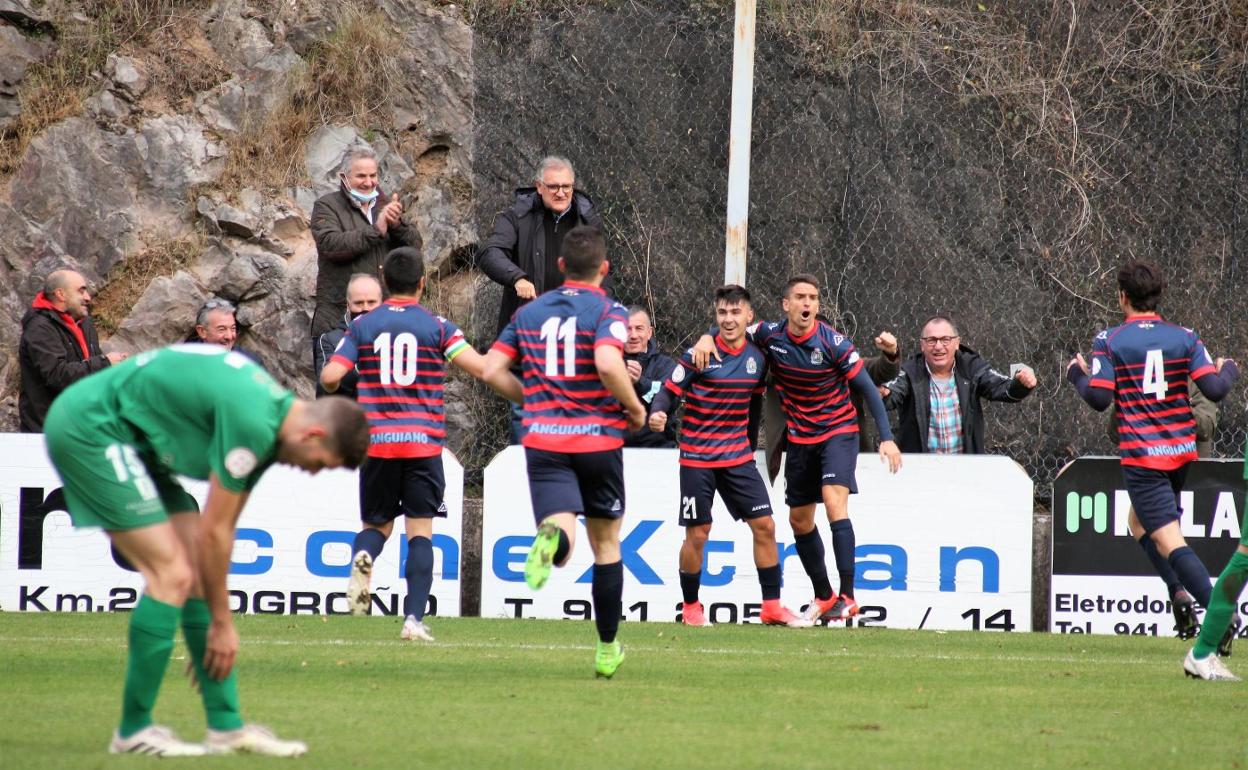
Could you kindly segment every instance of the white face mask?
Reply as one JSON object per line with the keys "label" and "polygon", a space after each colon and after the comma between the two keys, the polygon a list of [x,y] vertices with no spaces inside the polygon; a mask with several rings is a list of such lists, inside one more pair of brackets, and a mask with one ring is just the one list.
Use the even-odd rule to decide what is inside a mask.
{"label": "white face mask", "polygon": [[352,198],[362,203],[370,203],[378,198],[379,192],[376,187],[368,193],[364,193],[354,190],[347,182],[345,176],[340,175],[340,179],[345,189]]}

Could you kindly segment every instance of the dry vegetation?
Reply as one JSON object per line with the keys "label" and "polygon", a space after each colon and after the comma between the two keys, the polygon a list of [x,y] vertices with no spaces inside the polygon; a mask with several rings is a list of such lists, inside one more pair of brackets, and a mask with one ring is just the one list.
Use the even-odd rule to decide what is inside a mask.
{"label": "dry vegetation", "polygon": [[51,2],[43,9],[57,29],[55,52],[47,59],[32,66],[19,86],[21,113],[16,122],[0,138],[0,179],[13,174],[30,141],[48,126],[82,112],[85,99],[99,87],[98,80],[109,54],[142,48],[153,55],[153,86],[173,90],[183,97],[213,84],[221,75],[220,69],[200,59],[185,45],[182,36],[192,15],[207,5],[207,0],[80,0],[76,2]]}
{"label": "dry vegetation", "polygon": [[129,256],[114,268],[92,303],[92,317],[101,332],[109,335],[113,334],[146,288],[154,279],[164,276],[170,276],[190,265],[203,252],[203,244],[198,237],[191,236],[176,239],[155,241],[139,252]]}

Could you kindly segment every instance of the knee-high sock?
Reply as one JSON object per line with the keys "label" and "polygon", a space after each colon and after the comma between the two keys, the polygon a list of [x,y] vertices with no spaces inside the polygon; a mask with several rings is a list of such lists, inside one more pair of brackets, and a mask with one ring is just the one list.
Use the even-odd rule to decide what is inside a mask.
{"label": "knee-high sock", "polygon": [[762,597],[764,601],[775,600],[779,600],[781,592],[782,575],[781,566],[777,564],[772,566],[758,569],[758,577],[761,589]]}
{"label": "knee-high sock", "polygon": [[701,571],[693,573],[687,573],[682,571],[678,571],[679,581],[682,591],[683,604],[688,605],[697,604],[700,590],[700,585]]}
{"label": "knee-high sock", "polygon": [[622,611],[623,569],[621,560],[610,564],[594,564],[591,589],[595,620],[600,640],[605,643],[613,642],[617,634]]}
{"label": "knee-high sock", "polygon": [[824,545],[817,528],[813,528],[808,532],[801,534],[795,534],[795,545],[802,564],[814,587],[816,598],[823,600],[829,599],[833,594],[826,570]]}
{"label": "knee-high sock", "polygon": [[128,663],[123,693],[122,716],[118,732],[123,737],[127,737],[152,724],[152,713],[172,650],[177,627],[182,609],[143,594],[131,615],[129,629]]}
{"label": "knee-high sock", "polygon": [[407,584],[408,592],[404,602],[404,614],[413,616],[418,620],[423,620],[432,582],[434,556],[431,540],[421,535],[408,540],[409,549],[404,572]]}
{"label": "knee-high sock", "polygon": [[1203,563],[1189,546],[1183,546],[1171,552],[1168,559],[1170,565],[1178,576],[1183,585],[1192,595],[1201,606],[1207,609],[1209,605],[1211,591],[1209,574]]}
{"label": "knee-high sock", "polygon": [[855,559],[855,553],[856,539],[852,523],[849,519],[841,519],[831,523],[832,544],[840,580],[840,594],[850,597],[854,597]]}
{"label": "knee-high sock", "polygon": [[206,715],[206,720],[209,728],[221,731],[239,729],[243,724],[238,695],[236,669],[222,681],[213,680],[208,676],[203,664],[208,631],[211,621],[211,613],[204,599],[192,598],[187,601],[182,613],[182,628],[194,666]]}
{"label": "knee-high sock", "polygon": [[1150,535],[1145,534],[1138,541],[1157,573],[1165,583],[1171,598],[1183,587],[1179,578],[1165,557],[1162,557]]}
{"label": "knee-high sock", "polygon": [[1215,652],[1237,611],[1238,601],[1248,575],[1248,555],[1236,551],[1219,577],[1212,590],[1210,602],[1206,610],[1198,639],[1193,652],[1195,658],[1202,659]]}
{"label": "knee-high sock", "polygon": [[364,528],[355,536],[352,547],[352,553],[353,555],[362,551],[368,552],[371,558],[375,561],[382,551],[384,547],[386,540],[385,536],[378,530],[370,528]]}

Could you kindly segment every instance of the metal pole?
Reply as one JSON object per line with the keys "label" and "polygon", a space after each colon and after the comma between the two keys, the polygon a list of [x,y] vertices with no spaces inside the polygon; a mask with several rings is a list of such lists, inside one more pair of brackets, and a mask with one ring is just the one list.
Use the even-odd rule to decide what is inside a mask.
{"label": "metal pole", "polygon": [[756,0],[736,0],[733,77],[730,130],[725,264],[725,283],[745,285],[746,280],[750,160],[751,146],[753,81],[755,41]]}

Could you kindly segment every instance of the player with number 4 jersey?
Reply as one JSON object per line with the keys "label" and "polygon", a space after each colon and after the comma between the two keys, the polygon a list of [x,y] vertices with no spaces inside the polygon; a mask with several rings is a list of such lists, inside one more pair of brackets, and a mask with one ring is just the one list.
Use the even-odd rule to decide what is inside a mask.
{"label": "player with number 4 jersey", "polygon": [[734,519],[747,522],[753,536],[753,555],[763,598],[760,620],[765,624],[807,628],[813,624],[780,604],[782,572],[778,557],[771,499],[753,457],[756,442],[759,405],[767,372],[766,357],[760,349],[746,339],[746,330],[754,317],[749,292],[739,285],[727,285],[715,291],[715,314],[719,333],[715,339],[723,358],[700,369],[694,364],[692,349],[686,352],[655,398],[649,418],[650,429],[660,434],[667,424],[668,414],[684,397],[685,414],[680,443],[680,503],[679,524],[686,529],[679,557],[679,576],[683,597],[681,621],[690,626],[711,626],[699,597],[704,548],[712,528],[712,504],[717,491]]}
{"label": "player with number 4 jersey", "polygon": [[518,310],[487,355],[485,380],[498,390],[521,385],[509,368],[518,360],[522,377],[525,434],[523,438],[533,511],[539,528],[525,564],[525,580],[533,590],[543,587],[553,566],[564,566],[572,551],[578,515],[584,515],[594,561],[591,593],[599,639],[595,660],[596,674],[610,678],[624,659],[616,636],[622,609],[623,572],[619,536],[625,503],[622,450],[624,431],[641,429],[646,412],[633,388],[623,359],[623,344],[627,337],[627,311],[600,288],[609,269],[602,235],[595,227],[577,226],[565,236],[558,263],[567,280],[561,287],[547,292]]}
{"label": "player with number 4 jersey", "polygon": [[[1167,585],[1181,583],[1201,606],[1210,606],[1210,575],[1198,556],[1186,543],[1181,530],[1179,500],[1189,463],[1197,458],[1195,426],[1187,388],[1189,376],[1205,396],[1217,402],[1226,396],[1239,372],[1233,360],[1211,358],[1195,331],[1164,321],[1155,309],[1166,284],[1156,265],[1136,261],[1122,267],[1117,275],[1119,304],[1125,316],[1123,324],[1099,333],[1094,340],[1090,365],[1080,353],[1068,364],[1067,377],[1090,406],[1101,411],[1115,404],[1123,479],[1134,510],[1129,519],[1130,529]],[[1230,638],[1225,639],[1221,653],[1230,655]]]}
{"label": "player with number 4 jersey", "polygon": [[390,295],[380,306],[353,321],[320,375],[325,391],[333,393],[353,367],[358,369],[358,402],[365,408],[370,426],[370,448],[359,478],[362,527],[354,541],[347,597],[353,615],[366,615],[371,606],[371,571],[399,515],[404,517],[408,550],[403,570],[408,590],[404,602],[405,621],[400,635],[403,640],[434,641],[424,618],[432,583],[434,555],[432,544],[433,519],[448,515],[443,498],[445,485],[441,455],[445,436],[443,390],[448,362],[480,378],[485,360],[466,341],[463,334],[451,321],[430,312],[418,304],[425,285],[423,257],[417,250],[405,246],[391,251],[383,264],[383,278]]}

